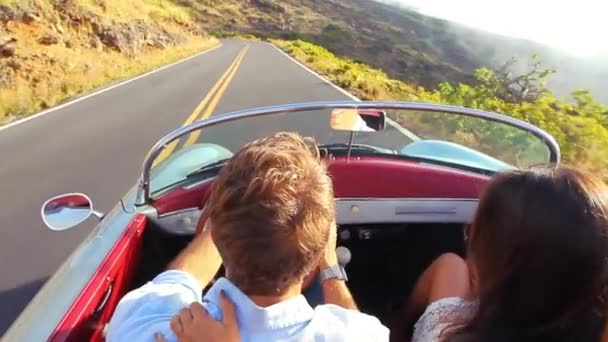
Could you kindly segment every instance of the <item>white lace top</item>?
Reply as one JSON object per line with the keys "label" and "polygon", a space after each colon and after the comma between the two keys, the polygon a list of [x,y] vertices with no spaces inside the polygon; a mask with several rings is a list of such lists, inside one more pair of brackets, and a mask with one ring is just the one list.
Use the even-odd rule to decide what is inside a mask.
{"label": "white lace top", "polygon": [[440,340],[442,332],[452,324],[462,324],[471,319],[477,307],[477,302],[473,301],[469,301],[458,297],[449,297],[440,299],[428,305],[425,311],[417,322],[414,327],[414,332],[412,342],[436,342]]}

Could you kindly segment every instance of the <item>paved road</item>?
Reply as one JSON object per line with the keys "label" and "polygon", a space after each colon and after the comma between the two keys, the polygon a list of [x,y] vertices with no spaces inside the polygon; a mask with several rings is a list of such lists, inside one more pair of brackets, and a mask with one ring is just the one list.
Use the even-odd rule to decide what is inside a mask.
{"label": "paved road", "polygon": [[[90,222],[73,230],[59,233],[48,231],[42,224],[39,213],[40,207],[47,198],[57,194],[75,191],[89,194],[98,210],[108,211],[134,182],[138,176],[144,155],[155,141],[169,131],[182,125],[233,63],[246,43],[239,41],[224,41],[222,47],[175,66],[116,88],[19,125],[0,131],[0,192],[1,196],[0,227],[2,234],[0,241],[0,336],[44,282],[87,234],[95,222]],[[210,101],[206,108],[213,108],[212,114],[253,107],[316,100],[341,100],[347,97],[293,62],[268,44],[253,42],[233,74],[224,90],[216,106]]]}

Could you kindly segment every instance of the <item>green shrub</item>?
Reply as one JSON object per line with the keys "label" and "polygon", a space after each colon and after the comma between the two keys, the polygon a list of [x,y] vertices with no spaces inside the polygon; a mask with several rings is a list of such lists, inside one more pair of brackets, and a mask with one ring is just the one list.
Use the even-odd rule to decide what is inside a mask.
{"label": "green shrub", "polygon": [[[562,160],[566,163],[588,169],[608,179],[608,108],[593,99],[588,90],[576,90],[572,92],[572,103],[555,98],[549,91],[539,91],[538,96],[523,98],[519,103],[506,95],[508,84],[502,75],[498,75],[488,68],[480,68],[475,72],[476,80],[475,84],[457,84],[441,83],[436,90],[427,90],[421,87],[416,87],[399,80],[391,79],[382,71],[352,60],[338,57],[324,48],[302,40],[291,41],[273,40],[272,42],[296,58],[361,99],[416,101],[448,104],[500,113],[531,123],[550,133],[559,143],[562,154]],[[521,136],[504,131],[486,128],[467,122],[466,118],[455,117],[455,121],[443,121],[443,127],[432,126],[422,118],[416,119],[408,114],[408,125],[416,124],[419,130],[437,130],[460,136],[470,146],[482,149],[491,148],[495,151],[505,150],[514,144],[526,145]],[[551,73],[539,68],[539,86],[543,85],[544,79]]]}

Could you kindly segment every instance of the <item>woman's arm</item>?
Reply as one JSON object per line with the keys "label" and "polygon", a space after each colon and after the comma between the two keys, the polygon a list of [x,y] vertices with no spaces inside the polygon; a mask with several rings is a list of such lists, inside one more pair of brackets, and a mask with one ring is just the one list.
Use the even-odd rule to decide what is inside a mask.
{"label": "woman's arm", "polygon": [[418,280],[407,304],[405,314],[405,322],[408,326],[413,325],[418,318],[424,311],[428,305],[440,299],[451,297],[459,297],[465,299],[471,299],[472,293],[468,267],[465,261],[458,255],[451,253],[446,253],[437,258],[423,273]]}

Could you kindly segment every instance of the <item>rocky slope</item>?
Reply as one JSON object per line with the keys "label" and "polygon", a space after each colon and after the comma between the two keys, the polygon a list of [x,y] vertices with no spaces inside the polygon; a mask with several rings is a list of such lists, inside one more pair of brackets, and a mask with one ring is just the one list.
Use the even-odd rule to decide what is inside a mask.
{"label": "rocky slope", "polygon": [[9,120],[55,104],[70,96],[103,84],[114,79],[126,77],[146,70],[163,63],[188,55],[211,45],[216,41],[191,20],[187,11],[169,2],[165,4],[156,1],[157,6],[145,0],[131,0],[126,3],[119,0],[98,0],[89,2],[72,0],[39,0],[13,3],[5,0],[0,3],[0,122]]}
{"label": "rocky slope", "polygon": [[472,70],[484,66],[498,66],[517,54],[522,60],[520,67],[526,67],[529,58],[536,52],[547,65],[558,69],[550,84],[558,96],[564,96],[576,88],[588,88],[604,102],[608,104],[608,60],[591,61],[567,55],[561,52],[530,41],[499,36],[423,15],[414,11],[395,7],[368,0],[178,0],[180,4],[192,8],[198,15],[200,22],[212,31],[238,31],[285,39],[300,38],[325,46],[334,53],[383,69],[392,77],[432,89],[441,81],[456,83],[474,81]]}

